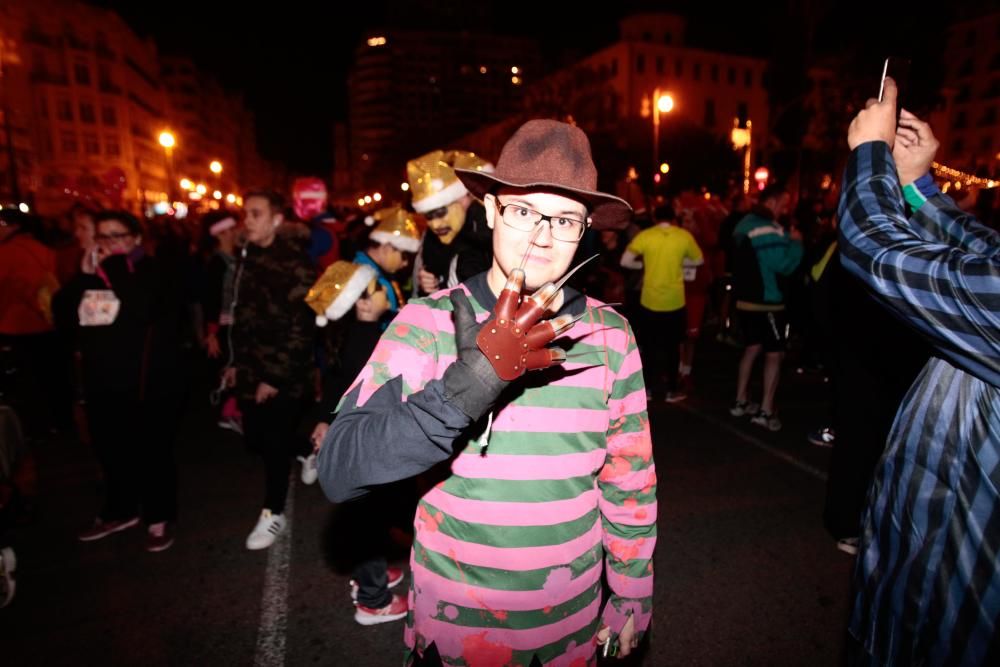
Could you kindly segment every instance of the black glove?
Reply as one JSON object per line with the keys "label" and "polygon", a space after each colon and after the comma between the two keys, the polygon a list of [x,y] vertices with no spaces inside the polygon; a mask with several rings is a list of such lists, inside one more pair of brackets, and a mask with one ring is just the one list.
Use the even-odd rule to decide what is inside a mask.
{"label": "black glove", "polygon": [[474,311],[464,291],[457,289],[451,292],[450,297],[453,307],[453,315],[455,327],[455,336],[458,360],[446,369],[442,379],[445,399],[458,408],[475,422],[488,412],[509,383],[499,378],[489,362],[477,346],[476,338],[482,325],[476,322]]}

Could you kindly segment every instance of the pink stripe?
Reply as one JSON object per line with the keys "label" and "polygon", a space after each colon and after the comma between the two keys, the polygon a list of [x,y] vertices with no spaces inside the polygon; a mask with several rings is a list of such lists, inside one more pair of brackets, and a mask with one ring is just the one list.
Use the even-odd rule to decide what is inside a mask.
{"label": "pink stripe", "polygon": [[452,472],[463,477],[475,479],[492,479],[518,481],[539,480],[561,480],[593,474],[604,464],[605,452],[602,448],[592,451],[549,456],[509,455],[497,455],[463,454],[456,458],[452,464]]}
{"label": "pink stripe", "polygon": [[633,526],[646,526],[655,524],[658,512],[656,503],[637,505],[633,499],[622,506],[606,504],[603,509],[610,511],[610,507],[615,508],[612,514],[606,516],[606,518],[614,523]]}
{"label": "pink stripe", "polygon": [[416,524],[417,538],[423,546],[441,554],[454,554],[461,562],[475,566],[518,571],[525,571],[567,564],[601,542],[602,529],[599,521],[586,533],[561,544],[536,547],[503,548],[467,542],[445,535],[439,531],[428,529],[424,523],[418,520]]}
{"label": "pink stripe", "polygon": [[437,486],[424,496],[424,500],[451,517],[461,521],[501,526],[547,526],[578,519],[597,507],[599,494],[597,490],[591,490],[571,499],[546,502],[499,502],[463,499],[448,493]]}
{"label": "pink stripe", "polygon": [[[608,484],[613,486],[621,491],[646,493],[647,491],[655,491],[656,482],[655,465],[651,465],[631,472],[614,476],[610,473],[605,472],[607,468],[599,476],[601,483]],[[611,461],[621,460],[620,457],[613,457]]]}
{"label": "pink stripe", "polygon": [[644,388],[641,388],[620,399],[610,399],[609,405],[613,419],[619,416],[635,414],[639,413],[647,409],[647,401]]}
{"label": "pink stripe", "polygon": [[493,426],[495,431],[512,431],[557,433],[566,431],[567,425],[572,425],[573,430],[579,432],[606,432],[608,424],[608,413],[602,410],[568,409],[537,407],[514,406],[514,408],[501,411],[496,417]]}
{"label": "pink stripe", "polygon": [[529,591],[510,591],[493,589],[442,577],[411,559],[411,570],[414,584],[420,591],[420,596],[428,600],[436,608],[438,601],[472,608],[487,607],[495,611],[534,611],[557,606],[575,598],[600,580],[603,563],[599,562],[576,578],[571,579],[567,575],[564,581],[551,577],[554,584],[541,590]]}
{"label": "pink stripe", "polygon": [[[478,662],[485,656],[466,651],[466,647],[474,644],[466,640],[478,635],[482,637],[482,642],[505,647],[520,651],[531,651],[579,631],[594,621],[600,610],[601,600],[598,598],[585,608],[563,619],[542,627],[520,630],[460,626],[430,618],[425,615],[416,614],[414,619],[415,631],[427,639],[428,643],[435,641],[443,659],[465,657],[469,665],[486,664],[501,664],[490,662]],[[421,606],[418,595],[417,606]]]}
{"label": "pink stripe", "polygon": [[636,348],[626,356],[617,374],[621,378],[626,378],[638,371],[642,368],[641,356]]}
{"label": "pink stripe", "polygon": [[640,578],[630,577],[616,572],[612,569],[608,568],[606,574],[609,586],[614,593],[622,597],[629,598],[642,598],[652,596],[654,588],[654,578],[652,572],[647,576]]}

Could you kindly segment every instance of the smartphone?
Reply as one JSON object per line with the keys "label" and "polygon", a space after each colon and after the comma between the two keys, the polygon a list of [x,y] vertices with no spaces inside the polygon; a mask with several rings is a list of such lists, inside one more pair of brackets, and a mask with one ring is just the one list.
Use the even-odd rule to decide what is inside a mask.
{"label": "smartphone", "polygon": [[885,79],[890,76],[895,82],[897,87],[897,97],[896,106],[898,119],[899,111],[904,107],[904,94],[908,89],[908,81],[911,61],[907,59],[893,56],[889,56],[884,61],[878,96],[878,101],[881,102],[883,98]]}

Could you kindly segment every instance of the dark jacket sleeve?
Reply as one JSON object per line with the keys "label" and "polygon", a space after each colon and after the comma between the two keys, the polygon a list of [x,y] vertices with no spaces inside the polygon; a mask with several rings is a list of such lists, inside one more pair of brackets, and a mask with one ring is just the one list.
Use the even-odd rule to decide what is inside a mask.
{"label": "dark jacket sleeve", "polygon": [[412,477],[429,469],[452,454],[454,445],[470,424],[470,419],[444,398],[442,381],[433,379],[424,389],[409,396],[408,400],[402,401],[403,379],[397,376],[380,387],[362,407],[357,405],[361,388],[359,383],[344,398],[343,404],[327,434],[318,458],[319,476],[324,493],[332,502],[341,502],[364,496],[372,487]]}
{"label": "dark jacket sleeve", "polygon": [[438,330],[430,308],[412,303],[403,308],[382,336],[354,384],[345,396],[324,441],[318,459],[321,484],[329,499],[339,502],[364,495],[371,487],[408,478],[427,470],[450,457],[457,441],[465,441],[472,424],[470,418],[447,399],[441,379],[448,365],[440,362],[442,355],[451,358],[455,353],[452,332]]}

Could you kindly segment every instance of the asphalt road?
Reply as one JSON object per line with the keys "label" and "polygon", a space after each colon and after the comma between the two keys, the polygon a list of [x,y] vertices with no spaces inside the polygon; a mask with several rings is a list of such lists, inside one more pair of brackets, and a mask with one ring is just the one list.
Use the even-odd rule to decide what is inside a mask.
{"label": "asphalt road", "polygon": [[[91,521],[98,506],[99,472],[91,450],[73,439],[55,439],[34,444],[41,485],[32,518],[12,535],[18,554],[18,594],[12,605],[0,611],[0,663],[4,665],[399,665],[403,654],[401,622],[372,627],[355,625],[346,574],[337,567],[338,544],[346,538],[335,530],[336,511],[317,486],[306,487],[296,478],[291,493],[291,527],[287,540],[264,552],[247,552],[243,541],[255,523],[263,493],[263,469],[238,436],[215,426],[205,400],[207,390],[193,394],[177,447],[181,511],[175,547],[158,555],[144,552],[142,530],[134,529],[88,544],[78,542],[75,535]],[[697,393],[684,405],[651,405],[660,502],[654,629],[640,657],[627,664],[657,665],[835,665],[841,662],[852,558],[836,550],[821,524],[828,451],[808,445],[804,435],[825,419],[824,387],[819,378],[787,370],[778,398],[784,429],[774,434],[728,415],[739,351],[710,341],[702,345],[696,369]],[[406,546],[400,545],[393,562],[406,565]]]}

